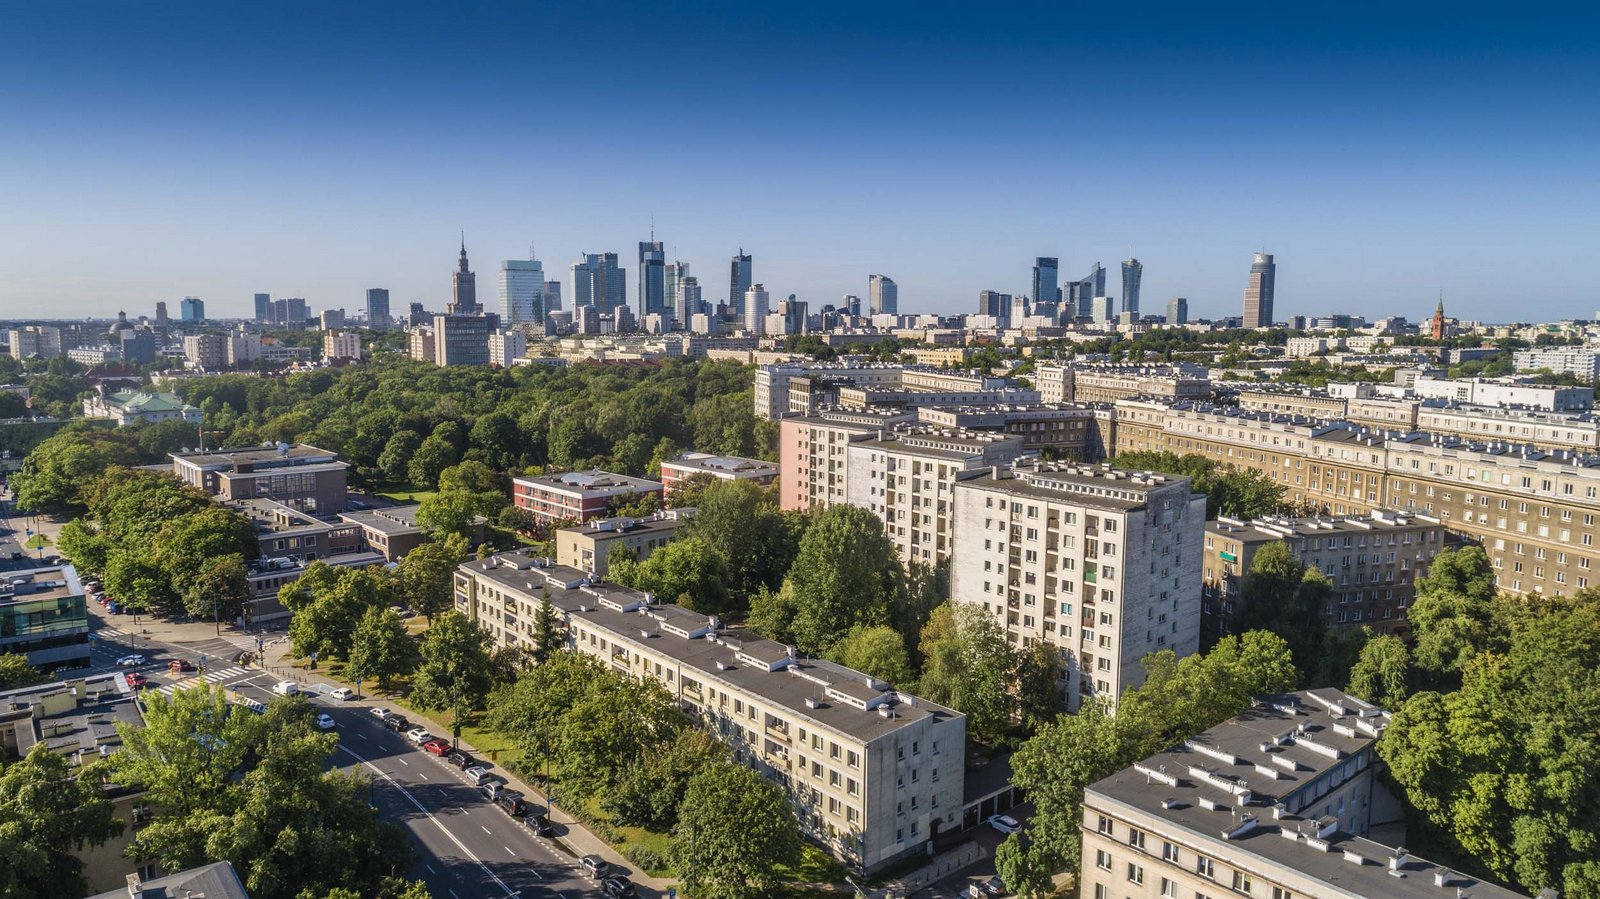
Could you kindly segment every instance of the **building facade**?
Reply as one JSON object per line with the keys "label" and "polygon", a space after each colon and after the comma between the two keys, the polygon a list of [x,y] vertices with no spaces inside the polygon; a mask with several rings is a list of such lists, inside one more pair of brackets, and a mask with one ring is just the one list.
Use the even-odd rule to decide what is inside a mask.
{"label": "building facade", "polygon": [[693,509],[667,510],[647,518],[596,518],[582,524],[559,529],[555,532],[556,564],[576,569],[600,578],[608,576],[610,553],[614,547],[626,547],[641,561],[679,536],[692,518]]}
{"label": "building facade", "polygon": [[543,521],[567,521],[586,522],[594,518],[609,516],[616,505],[633,500],[642,494],[661,493],[664,488],[660,482],[609,473],[595,469],[591,471],[513,478],[513,502],[519,508],[529,511]]}
{"label": "building facade", "polygon": [[769,461],[731,456],[721,456],[705,453],[687,452],[671,460],[664,460],[661,464],[661,480],[665,497],[669,502],[675,486],[685,480],[696,475],[704,475],[721,480],[749,480],[764,486],[769,485],[779,476],[779,465]]}
{"label": "building facade", "polygon": [[896,314],[898,310],[897,286],[893,280],[886,275],[874,274],[869,277],[869,306],[871,315],[888,314]]}
{"label": "building facade", "polygon": [[546,282],[542,266],[538,260],[504,260],[499,273],[499,289],[500,317],[502,325],[512,327],[525,323],[543,324],[545,315],[544,290]]}
{"label": "building facade", "polygon": [[489,338],[491,330],[491,318],[480,315],[451,315],[434,316],[432,333],[434,345],[433,361],[437,366],[462,365],[474,365],[483,366],[489,364]]}
{"label": "building facade", "polygon": [[1253,261],[1244,295],[1242,327],[1252,329],[1270,328],[1273,323],[1275,291],[1275,263],[1272,254],[1256,253]]}
{"label": "building facade", "polygon": [[230,448],[190,453],[171,453],[172,474],[180,480],[224,502],[256,498],[271,499],[298,510],[315,514],[336,514],[345,508],[347,463],[338,460],[337,454],[307,445],[279,444],[275,446]]}
{"label": "building facade", "polygon": [[382,288],[371,288],[366,291],[366,306],[367,328],[378,331],[388,331],[392,325],[393,321],[390,311],[390,294],[388,289]]}
{"label": "building facade", "polygon": [[470,269],[463,238],[459,255],[457,270],[452,273],[452,299],[445,312],[450,315],[472,316],[481,313],[482,309],[477,300],[475,281],[475,275]]}

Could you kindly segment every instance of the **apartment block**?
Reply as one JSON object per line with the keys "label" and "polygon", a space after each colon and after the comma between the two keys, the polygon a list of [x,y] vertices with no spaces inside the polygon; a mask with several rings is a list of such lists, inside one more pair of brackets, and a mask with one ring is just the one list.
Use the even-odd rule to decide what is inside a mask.
{"label": "apartment block", "polygon": [[1038,403],[1039,391],[1024,388],[1010,379],[980,372],[960,371],[924,366],[795,362],[757,366],[754,383],[755,415],[773,420],[788,412],[806,415],[815,414],[824,407],[836,405],[858,409],[881,407],[908,409],[930,406],[951,406],[1000,403]]}
{"label": "apartment block", "polygon": [[1202,645],[1209,646],[1221,637],[1237,632],[1236,622],[1242,581],[1251,568],[1257,549],[1282,541],[1302,564],[1318,569],[1334,583],[1326,608],[1327,625],[1336,632],[1367,627],[1380,634],[1408,634],[1406,612],[1415,596],[1415,580],[1425,576],[1433,558],[1446,546],[1446,532],[1439,518],[1381,510],[1359,517],[1270,518],[1242,520],[1223,516],[1206,524],[1203,561]]}
{"label": "apartment block", "polygon": [[1205,369],[1188,364],[1124,364],[1042,363],[1036,367],[1036,379],[1040,387],[1041,399],[1046,402],[1099,403],[1134,397],[1154,397],[1178,400],[1208,400],[1211,395],[1211,382]]}
{"label": "apartment block", "polygon": [[1548,369],[1557,374],[1569,374],[1581,379],[1591,381],[1600,380],[1600,350],[1590,347],[1551,347],[1515,351],[1512,359],[1518,371],[1533,371]]}
{"label": "apartment block", "polygon": [[1380,784],[1374,745],[1389,721],[1388,713],[1336,690],[1326,689],[1259,698],[1253,709],[1087,787],[1083,804],[1081,896],[1085,899],[1180,899],[1243,896],[1279,899],[1349,899],[1354,896],[1399,899],[1511,899],[1522,894],[1428,861],[1377,839],[1380,824],[1400,818],[1402,811]]}
{"label": "apartment block", "polygon": [[601,578],[607,576],[609,555],[613,547],[624,546],[632,550],[640,561],[678,537],[692,518],[694,509],[664,510],[648,518],[597,518],[583,524],[556,530],[556,564],[585,572]]}
{"label": "apartment block", "polygon": [[851,443],[846,448],[846,503],[872,510],[884,523],[885,531],[903,561],[930,565],[948,559],[955,543],[952,489],[958,480],[1014,461],[1025,453],[1022,438],[997,434],[925,427],[906,429]]}
{"label": "apartment block", "polygon": [[569,521],[585,522],[594,518],[607,516],[616,505],[633,500],[640,494],[662,492],[664,486],[660,482],[592,469],[588,471],[532,477],[513,478],[513,502],[517,507],[531,512],[543,521]]}
{"label": "apartment block", "polygon": [[1063,703],[1070,712],[1094,697],[1116,703],[1123,691],[1143,683],[1142,657],[1168,648],[1181,657],[1199,651],[1205,496],[1192,492],[1188,478],[1142,474],[1109,467],[1042,463],[994,469],[990,474],[957,481],[953,490],[955,543],[951,559],[951,596],[957,601],[979,605],[999,622],[1011,643],[1020,647],[1043,641],[1060,649],[1063,665]]}
{"label": "apartment block", "polygon": [[227,335],[211,333],[184,336],[183,343],[185,359],[191,367],[206,371],[215,371],[226,367],[229,347]]}
{"label": "apartment block", "polygon": [[86,667],[91,664],[89,638],[90,624],[87,612],[85,590],[73,565],[64,564],[7,570],[0,578],[0,654],[23,654],[30,665],[45,670]]}
{"label": "apartment block", "polygon": [[915,422],[915,413],[893,410],[824,410],[817,415],[781,418],[779,429],[779,476],[780,506],[784,511],[804,511],[847,502],[848,459],[847,450],[850,443],[874,438],[889,430]]}
{"label": "apartment block", "polygon": [[1086,407],[1061,403],[999,404],[978,406],[926,407],[917,409],[918,421],[929,425],[967,430],[995,432],[1022,437],[1025,450],[1044,454],[1053,459],[1073,461],[1098,461],[1104,457],[1106,448],[1099,439],[1099,433],[1095,425],[1095,411]]}
{"label": "apartment block", "polygon": [[338,460],[337,454],[307,445],[276,444],[261,447],[227,448],[210,451],[170,454],[173,476],[224,502],[264,497],[312,514],[334,514],[345,508],[347,463]]}
{"label": "apartment block", "polygon": [[591,655],[620,672],[657,681],[706,728],[733,748],[738,758],[782,787],[792,802],[804,833],[858,871],[871,872],[922,851],[927,842],[962,825],[966,718],[958,712],[897,690],[891,685],[831,662],[802,657],[791,647],[727,627],[717,620],[615,585],[589,583],[583,571],[543,563],[522,553],[507,553],[463,564],[455,574],[455,608],[487,627],[498,645],[530,647],[534,617],[547,600],[563,622],[566,648]]}
{"label": "apartment block", "polygon": [[670,498],[675,485],[688,478],[698,474],[708,475],[720,480],[749,480],[761,485],[770,485],[779,476],[779,464],[762,460],[687,451],[675,459],[663,461],[661,465],[661,480],[666,498]]}
{"label": "apartment block", "polygon": [[1425,399],[1441,399],[1481,406],[1508,407],[1547,411],[1586,411],[1593,407],[1593,388],[1545,385],[1530,381],[1519,381],[1511,379],[1444,379],[1420,377],[1410,386],[1415,396]]}

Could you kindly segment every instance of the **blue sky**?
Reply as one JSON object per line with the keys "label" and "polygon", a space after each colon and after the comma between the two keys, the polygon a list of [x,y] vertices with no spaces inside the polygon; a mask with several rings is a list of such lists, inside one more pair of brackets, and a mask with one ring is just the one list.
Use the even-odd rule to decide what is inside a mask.
{"label": "blue sky", "polygon": [[244,315],[255,291],[306,298],[312,308],[359,308],[364,287],[389,286],[397,303],[444,304],[461,228],[485,294],[499,259],[523,256],[534,242],[549,277],[562,277],[580,252],[617,251],[632,269],[653,218],[670,257],[690,262],[709,301],[725,298],[727,258],[742,245],[771,293],[823,304],[865,289],[872,271],[896,278],[903,310],[974,311],[980,289],[1025,292],[1033,256],[1054,255],[1068,276],[1136,254],[1145,263],[1144,309],[1187,295],[1192,316],[1236,315],[1253,250],[1277,254],[1279,315],[1341,311],[1425,317],[1441,289],[1451,314],[1494,320],[1592,316],[1600,294],[1600,12],[1526,7],[1474,19],[1469,7],[1246,6],[915,3],[795,4],[86,3],[10,5],[0,32],[0,317],[150,314],[156,300],[201,295],[212,315]]}

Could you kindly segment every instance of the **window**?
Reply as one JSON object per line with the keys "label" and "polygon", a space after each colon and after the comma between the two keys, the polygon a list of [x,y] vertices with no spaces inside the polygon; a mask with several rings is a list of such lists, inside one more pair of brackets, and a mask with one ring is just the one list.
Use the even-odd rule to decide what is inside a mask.
{"label": "window", "polygon": [[1285,888],[1274,886],[1272,891],[1273,899],[1294,899],[1294,894]]}
{"label": "window", "polygon": [[1177,846],[1169,842],[1163,842],[1162,856],[1163,860],[1174,863],[1180,862],[1179,855],[1179,850]]}
{"label": "window", "polygon": [[1102,815],[1098,817],[1097,832],[1106,835],[1113,835],[1114,829],[1112,819],[1106,816]]}
{"label": "window", "polygon": [[1127,881],[1137,884],[1142,884],[1144,880],[1144,871],[1141,865],[1129,862],[1127,868]]}
{"label": "window", "polygon": [[1112,856],[1103,850],[1096,850],[1096,866],[1107,871],[1111,870],[1112,864]]}
{"label": "window", "polygon": [[1232,889],[1240,893],[1249,894],[1252,888],[1252,880],[1250,875],[1234,870],[1232,880]]}
{"label": "window", "polygon": [[1203,856],[1198,856],[1196,862],[1195,869],[1196,873],[1209,879],[1215,879],[1214,864],[1212,860]]}
{"label": "window", "polygon": [[1177,899],[1178,893],[1178,888],[1175,882],[1163,877],[1161,880],[1161,886],[1160,895],[1164,897],[1170,897],[1170,899]]}
{"label": "window", "polygon": [[1130,828],[1127,841],[1129,846],[1143,851],[1145,847],[1145,832],[1134,828]]}
{"label": "window", "polygon": [[1109,895],[1107,886],[1103,884],[1095,884],[1095,899],[1109,899]]}

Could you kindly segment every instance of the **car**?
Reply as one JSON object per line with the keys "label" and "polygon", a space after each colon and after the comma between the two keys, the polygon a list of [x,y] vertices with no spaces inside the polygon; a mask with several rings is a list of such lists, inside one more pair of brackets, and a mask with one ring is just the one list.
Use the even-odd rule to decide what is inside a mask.
{"label": "car", "polygon": [[451,750],[449,742],[442,739],[432,739],[422,744],[422,749],[426,752],[433,755],[442,757]]}
{"label": "car", "polygon": [[1011,816],[1002,814],[990,816],[984,822],[1001,833],[1009,834],[1017,831],[1021,828],[1021,824]]}
{"label": "car", "polygon": [[411,726],[409,720],[402,716],[397,714],[393,714],[383,719],[384,726],[393,731],[402,733],[410,729]]}
{"label": "car", "polygon": [[974,899],[984,899],[991,896],[1005,896],[1006,892],[1002,878],[997,875],[979,883],[970,883],[968,887],[968,895]]}
{"label": "car", "polygon": [[133,667],[143,665],[147,663],[146,657],[142,654],[131,654],[121,657],[116,661],[116,665],[120,667]]}
{"label": "car", "polygon": [[510,815],[514,817],[519,817],[528,811],[528,806],[521,792],[501,789],[494,798],[494,802]]}
{"label": "car", "polygon": [[283,696],[291,696],[296,695],[299,691],[298,685],[293,681],[285,680],[277,682],[272,688],[272,693]]}
{"label": "car", "polygon": [[580,857],[580,864],[591,878],[600,879],[609,869],[608,863],[597,855],[590,854]]}
{"label": "car", "polygon": [[340,687],[332,690],[327,694],[330,698],[341,701],[348,701],[354,698],[355,694],[350,688]]}
{"label": "car", "polygon": [[485,783],[490,779],[491,775],[489,771],[484,767],[480,766],[467,767],[463,772],[468,782],[474,785],[480,785]]}
{"label": "car", "polygon": [[194,670],[194,665],[186,660],[180,659],[173,659],[168,662],[167,667],[169,672],[176,674]]}
{"label": "car", "polygon": [[463,770],[477,766],[478,762],[471,756],[467,753],[457,748],[452,748],[443,754],[443,760],[456,767]]}
{"label": "car", "polygon": [[148,683],[148,679],[143,675],[137,672],[127,672],[124,676],[126,681],[131,688],[138,689],[145,687]]}
{"label": "car", "polygon": [[316,717],[315,722],[318,728],[322,730],[330,730],[336,728],[336,723],[330,714],[322,713]]}
{"label": "car", "polygon": [[496,779],[490,778],[479,784],[480,791],[486,799],[492,801],[496,800],[505,789],[504,783]]}
{"label": "car", "polygon": [[601,882],[602,891],[608,897],[615,899],[633,899],[638,895],[634,884],[620,876],[605,877]]}
{"label": "car", "polygon": [[374,707],[369,711],[372,715],[380,720],[386,720],[394,714],[387,709],[379,707]]}
{"label": "car", "polygon": [[434,739],[432,735],[422,728],[418,727],[405,732],[406,739],[414,744],[420,745]]}
{"label": "car", "polygon": [[395,605],[389,607],[389,611],[393,612],[401,618],[409,618],[414,616],[415,612],[404,606]]}
{"label": "car", "polygon": [[119,614],[120,612],[118,604],[114,600],[107,602],[106,607],[108,611],[114,614]]}
{"label": "car", "polygon": [[540,811],[529,811],[522,818],[523,823],[538,837],[554,837],[554,829],[547,815]]}

